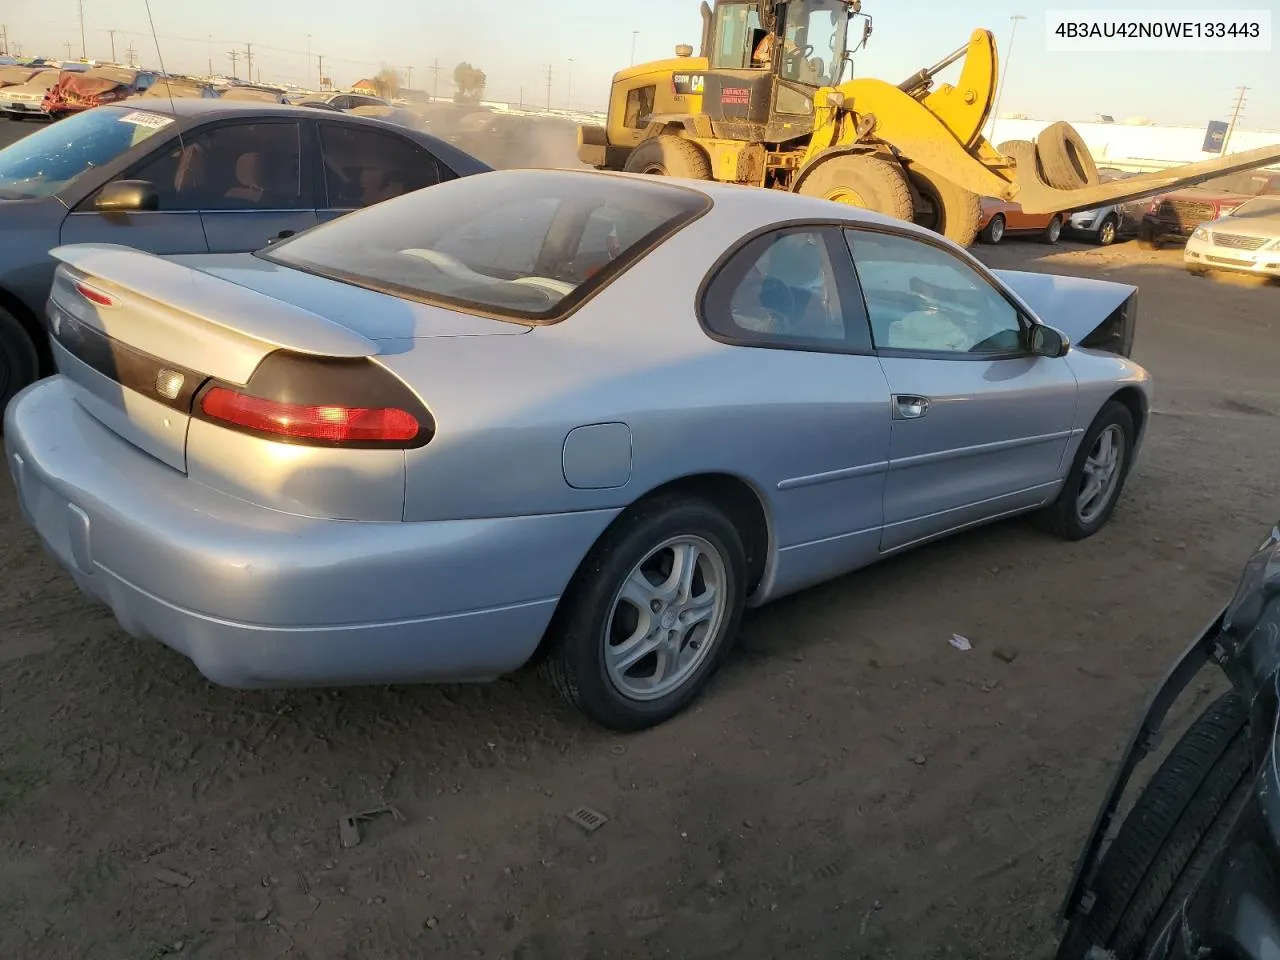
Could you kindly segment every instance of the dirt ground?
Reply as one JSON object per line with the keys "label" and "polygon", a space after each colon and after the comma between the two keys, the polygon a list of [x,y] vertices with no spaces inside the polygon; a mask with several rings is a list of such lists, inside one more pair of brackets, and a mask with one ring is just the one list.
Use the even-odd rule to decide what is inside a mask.
{"label": "dirt ground", "polygon": [[[1112,524],[1094,539],[1067,546],[1016,520],[957,537],[749,614],[738,650],[696,709],[654,731],[620,738],[587,725],[528,676],[483,686],[240,693],[213,687],[167,648],[130,640],[46,558],[18,514],[7,472],[0,484],[0,950],[2,958],[294,958],[509,957],[531,960],[663,957],[1046,958],[1056,910],[1115,757],[1152,682],[1230,593],[1241,562],[1280,513],[1273,452],[1279,445],[1280,289],[1247,280],[1192,279],[1181,269],[1180,252],[1011,241],[977,252],[994,265],[1119,279],[1142,285],[1136,356],[1157,378],[1156,411],[1143,457]],[[402,813],[365,822],[358,847],[339,845],[339,817],[388,805]],[[565,817],[583,803],[610,818],[589,835]],[[947,644],[953,632],[973,640],[966,654]]]}

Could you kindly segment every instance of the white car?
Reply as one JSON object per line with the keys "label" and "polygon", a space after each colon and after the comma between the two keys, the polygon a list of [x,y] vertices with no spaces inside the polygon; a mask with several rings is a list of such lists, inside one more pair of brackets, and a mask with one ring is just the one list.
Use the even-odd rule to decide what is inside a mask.
{"label": "white car", "polygon": [[1184,248],[1184,265],[1193,274],[1204,275],[1215,269],[1280,279],[1280,196],[1261,196],[1244,202],[1230,213],[1196,227]]}
{"label": "white car", "polygon": [[44,117],[41,107],[46,93],[57,83],[60,71],[56,69],[46,69],[39,72],[23,83],[0,88],[0,111],[12,119],[22,119],[28,116]]}

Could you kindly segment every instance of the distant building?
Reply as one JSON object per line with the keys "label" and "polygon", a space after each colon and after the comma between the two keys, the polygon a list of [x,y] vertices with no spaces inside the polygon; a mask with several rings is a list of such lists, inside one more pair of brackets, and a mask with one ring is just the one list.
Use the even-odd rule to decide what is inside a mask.
{"label": "distant building", "polygon": [[378,96],[378,87],[374,80],[370,79],[361,79],[351,86],[352,91]]}

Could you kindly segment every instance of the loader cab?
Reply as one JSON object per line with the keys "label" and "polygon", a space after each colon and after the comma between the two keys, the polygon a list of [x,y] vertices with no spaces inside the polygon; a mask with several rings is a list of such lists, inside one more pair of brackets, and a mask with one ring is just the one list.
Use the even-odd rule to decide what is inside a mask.
{"label": "loader cab", "polygon": [[[839,84],[845,61],[848,24],[853,11],[849,0],[796,0],[772,4],[758,0],[721,0],[715,7],[704,35],[709,69],[704,83],[703,109],[713,125],[730,127],[717,135],[740,139],[776,140],[806,134],[812,125],[814,95],[818,89]],[[773,13],[762,22],[761,5]],[[739,125],[762,128],[750,133]]]}

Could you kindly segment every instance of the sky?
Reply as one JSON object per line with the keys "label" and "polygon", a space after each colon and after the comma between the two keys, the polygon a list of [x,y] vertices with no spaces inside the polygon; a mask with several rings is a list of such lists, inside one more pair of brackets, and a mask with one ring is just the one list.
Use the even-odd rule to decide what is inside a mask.
{"label": "sky", "polygon": [[[613,73],[631,62],[633,43],[637,62],[671,56],[679,42],[698,46],[701,30],[698,0],[558,0],[554,3],[513,0],[234,0],[150,0],[165,69],[175,72],[231,71],[230,49],[239,51],[238,74],[244,78],[246,45],[252,45],[255,80],[317,85],[317,55],[337,85],[346,86],[387,66],[408,74],[411,87],[431,91],[437,75],[440,95],[451,96],[453,67],[465,60],[488,74],[487,98],[546,106],[549,69],[552,107],[603,109]],[[1249,87],[1240,120],[1241,128],[1280,130],[1280,44],[1267,53],[1049,53],[1046,48],[1046,10],[1116,8],[1203,13],[1216,5],[1147,0],[1036,3],[1032,0],[986,0],[979,4],[941,0],[863,0],[863,10],[875,19],[869,47],[855,55],[854,74],[898,82],[964,44],[975,27],[992,29],[1009,69],[999,105],[999,115],[1023,114],[1036,119],[1097,120],[1099,114],[1196,125],[1230,117],[1240,86]],[[22,54],[61,57],[82,55],[77,0],[10,3],[3,15],[11,52],[20,43]],[[118,59],[132,42],[143,65],[158,65],[145,0],[83,0],[87,55],[101,60],[111,57],[112,29]],[[1231,0],[1231,8],[1271,10],[1275,28],[1280,29],[1280,0]],[[1009,46],[1013,14],[1024,15]]]}

